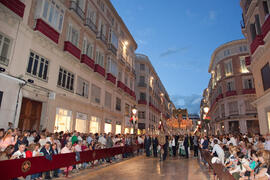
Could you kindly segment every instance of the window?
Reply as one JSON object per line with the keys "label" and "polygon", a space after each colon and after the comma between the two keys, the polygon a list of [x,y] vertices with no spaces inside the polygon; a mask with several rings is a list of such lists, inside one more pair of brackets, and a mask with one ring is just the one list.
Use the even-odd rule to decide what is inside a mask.
{"label": "window", "polygon": [[247,100],[246,99],[245,104],[246,112],[249,113],[247,112],[252,112],[256,111],[256,107],[255,107],[250,103],[253,103],[251,102],[255,100]]}
{"label": "window", "polygon": [[64,131],[62,132],[70,131],[71,129],[72,112],[72,111],[64,109],[58,108],[56,108],[55,126],[54,130],[55,132],[59,132]]}
{"label": "window", "polygon": [[134,80],[130,79],[130,89],[133,90],[133,81]]}
{"label": "window", "polygon": [[145,64],[140,64],[140,71],[145,71]]}
{"label": "window", "polygon": [[145,111],[139,111],[138,113],[138,117],[141,119],[145,119]]}
{"label": "window", "polygon": [[225,105],[223,104],[221,104],[221,108],[220,109],[221,113],[221,117],[225,117]]}
{"label": "window", "polygon": [[100,104],[101,90],[102,89],[94,84],[92,84],[91,91],[91,102],[95,103]]}
{"label": "window", "polygon": [[3,96],[3,92],[1,90],[0,93],[0,107],[1,109],[1,105]]}
{"label": "window", "polygon": [[10,39],[6,37],[1,34],[0,35],[0,64],[3,64],[7,66],[9,62],[8,58],[9,48],[11,45],[11,41]]}
{"label": "window", "polygon": [[268,62],[261,70],[262,81],[263,83],[264,91],[265,91],[270,88],[270,67]]}
{"label": "window", "polygon": [[97,50],[96,52],[96,56],[95,63],[101,65],[99,66],[104,67],[104,54],[101,52]]}
{"label": "window", "polygon": [[33,52],[30,52],[30,55],[27,68],[27,73],[28,73],[34,76],[43,80],[47,81],[48,77],[47,78],[48,71],[49,61],[45,58]]}
{"label": "window", "polygon": [[228,81],[227,84],[227,90],[228,92],[233,91],[235,90],[234,81]]}
{"label": "window", "polygon": [[218,88],[218,95],[222,94],[222,87],[220,85]]}
{"label": "window", "polygon": [[85,80],[79,77],[78,76],[77,83],[77,94],[84,97],[88,98],[89,88],[89,83]]}
{"label": "window", "polygon": [[249,71],[246,66],[245,59],[245,58],[246,57],[242,56],[241,55],[240,60],[241,72],[244,73],[249,73]]}
{"label": "window", "polygon": [[221,78],[221,73],[220,64],[218,64],[217,67],[216,74],[217,72],[216,77],[216,78],[218,82]]}
{"label": "window", "polygon": [[71,42],[71,43],[77,47],[78,47],[79,39],[79,31],[75,28],[74,28],[72,24],[69,24],[68,29],[68,33],[67,40]]}
{"label": "window", "polygon": [[238,102],[236,101],[232,102],[230,102],[228,103],[229,109],[229,113],[230,115],[234,114],[238,114]]}
{"label": "window", "polygon": [[110,30],[110,37],[109,35],[110,38],[109,39],[111,44],[117,49],[118,49],[118,38],[114,31],[111,29]]}
{"label": "window", "polygon": [[105,93],[105,107],[109,109],[111,109],[111,101],[112,95],[110,93],[106,92]]}
{"label": "window", "polygon": [[121,99],[117,97],[116,98],[116,110],[121,111]]}
{"label": "window", "polygon": [[140,100],[146,100],[146,94],[141,92],[140,95]]}
{"label": "window", "polygon": [[125,116],[131,117],[130,116],[130,105],[126,103],[125,106]]}
{"label": "window", "polygon": [[[37,2],[40,3],[44,2],[42,5],[42,11],[36,13],[41,13],[37,15],[40,17],[42,17],[42,19],[46,21],[49,25],[59,32],[61,32],[62,28],[63,21],[64,15],[64,8],[60,7],[56,2],[58,1],[50,0],[43,0],[45,1],[41,1]],[[37,11],[39,10],[37,7]]]}
{"label": "window", "polygon": [[232,64],[232,60],[228,60],[230,61],[225,62],[225,76],[231,76],[233,73]]}
{"label": "window", "polygon": [[100,118],[98,117],[92,116],[90,121],[90,125],[89,129],[90,133],[94,133],[93,134],[101,132],[100,131]]}
{"label": "window", "polygon": [[251,78],[249,79],[244,79],[244,89],[253,89],[254,88],[252,79]]}
{"label": "window", "polygon": [[139,81],[141,83],[145,83],[145,77],[144,76],[140,76]]}
{"label": "window", "polygon": [[92,23],[96,24],[96,13],[92,8],[91,10],[91,6],[89,2],[88,4],[87,17],[87,18],[91,20],[92,22]]}
{"label": "window", "polygon": [[116,62],[110,57],[108,57],[107,66],[107,72],[108,72],[115,76],[116,77],[118,73],[118,67]]}
{"label": "window", "polygon": [[230,50],[225,50],[224,52],[224,56],[226,56],[230,55]]}
{"label": "window", "polygon": [[82,54],[86,54],[89,58],[93,59],[93,49],[94,51],[93,43],[92,43],[86,38],[84,38],[83,43],[83,49]]}
{"label": "window", "polygon": [[74,89],[73,84],[74,86],[74,74],[65,69],[61,67],[60,66],[58,78],[58,82],[57,85],[62,88],[70,91],[73,91]]}

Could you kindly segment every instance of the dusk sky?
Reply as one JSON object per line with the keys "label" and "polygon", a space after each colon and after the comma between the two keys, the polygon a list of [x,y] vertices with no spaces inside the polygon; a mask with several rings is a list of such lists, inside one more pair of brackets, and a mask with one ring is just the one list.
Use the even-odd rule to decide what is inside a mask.
{"label": "dusk sky", "polygon": [[188,108],[190,113],[198,113],[203,89],[207,87],[210,76],[208,70],[211,55],[217,47],[229,41],[243,38],[240,25],[241,15],[240,0],[196,0],[194,1],[188,0],[111,0],[116,9],[126,24],[138,45],[137,53],[147,54],[175,105],[182,108]]}

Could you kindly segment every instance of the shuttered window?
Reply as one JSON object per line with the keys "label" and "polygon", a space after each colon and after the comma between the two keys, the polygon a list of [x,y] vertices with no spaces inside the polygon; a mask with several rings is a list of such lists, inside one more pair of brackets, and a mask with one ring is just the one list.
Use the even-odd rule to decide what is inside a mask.
{"label": "shuttered window", "polygon": [[92,84],[91,89],[91,102],[95,103],[100,104],[101,90],[102,89],[94,84]]}
{"label": "shuttered window", "polygon": [[262,81],[263,83],[264,91],[265,91],[270,88],[270,67],[268,62],[261,70]]}
{"label": "shuttered window", "polygon": [[84,38],[83,43],[83,49],[82,54],[86,54],[89,58],[93,59],[93,49],[94,51],[93,43],[92,43],[86,38]]}
{"label": "shuttered window", "polygon": [[89,85],[88,81],[85,80],[80,77],[78,77],[77,82],[77,94],[84,97],[88,98],[89,89]]}
{"label": "shuttered window", "polygon": [[104,67],[104,54],[101,52],[97,50],[96,53],[95,63],[100,65],[100,66]]}
{"label": "shuttered window", "polygon": [[121,111],[121,99],[117,97],[116,98],[116,109],[117,111]]}
{"label": "shuttered window", "polygon": [[110,93],[106,92],[105,93],[105,107],[109,109],[111,109],[111,105],[112,95]]}
{"label": "shuttered window", "polygon": [[77,29],[76,30],[72,24],[69,24],[68,29],[68,33],[67,40],[71,42],[71,43],[77,47],[78,47],[79,41],[79,31]]}
{"label": "shuttered window", "polygon": [[67,90],[72,91],[74,90],[74,79],[75,75],[71,72],[61,67],[60,67],[58,76],[58,80],[57,84],[59,88],[60,87]]}
{"label": "shuttered window", "polygon": [[8,56],[11,44],[11,40],[3,35],[1,33],[0,35],[0,64],[3,64],[7,66],[9,62]]}
{"label": "shuttered window", "polygon": [[232,102],[230,102],[228,103],[229,109],[229,114],[231,115],[236,114],[234,115],[238,114],[238,102],[236,101]]}

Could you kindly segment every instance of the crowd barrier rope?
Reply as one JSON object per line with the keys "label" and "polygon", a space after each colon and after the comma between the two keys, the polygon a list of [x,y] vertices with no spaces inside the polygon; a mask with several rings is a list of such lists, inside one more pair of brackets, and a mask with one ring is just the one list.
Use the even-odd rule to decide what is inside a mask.
{"label": "crowd barrier rope", "polygon": [[18,159],[0,161],[0,175],[1,173],[0,179],[10,179],[23,176],[24,178],[28,175],[36,174],[37,173],[49,171],[65,167],[67,167],[85,162],[90,162],[101,159],[115,156],[116,155],[134,152],[144,147],[141,145],[135,145],[131,146],[128,146],[108,148],[105,149],[91,150],[78,153],[72,153],[53,155],[52,158],[47,158],[43,156],[37,157]]}
{"label": "crowd barrier rope", "polygon": [[235,180],[233,176],[231,175],[227,169],[223,164],[215,163],[213,164],[211,161],[213,157],[208,150],[200,149],[201,155],[204,160],[208,163],[209,167],[209,168],[213,169],[214,174],[221,180]]}

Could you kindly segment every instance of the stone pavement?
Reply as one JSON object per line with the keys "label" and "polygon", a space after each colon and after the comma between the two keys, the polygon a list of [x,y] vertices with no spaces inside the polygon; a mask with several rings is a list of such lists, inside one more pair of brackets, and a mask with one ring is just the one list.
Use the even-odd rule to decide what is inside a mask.
{"label": "stone pavement", "polygon": [[[139,156],[134,158],[133,158],[102,168],[98,168],[83,170],[78,173],[72,175],[71,180],[149,180],[172,180],[176,179],[183,180],[205,180],[210,179],[207,169],[203,167],[200,167],[200,163],[195,158],[185,159],[171,159],[161,162],[157,159],[151,158],[147,158],[144,156]],[[64,179],[63,177],[58,179]]]}

